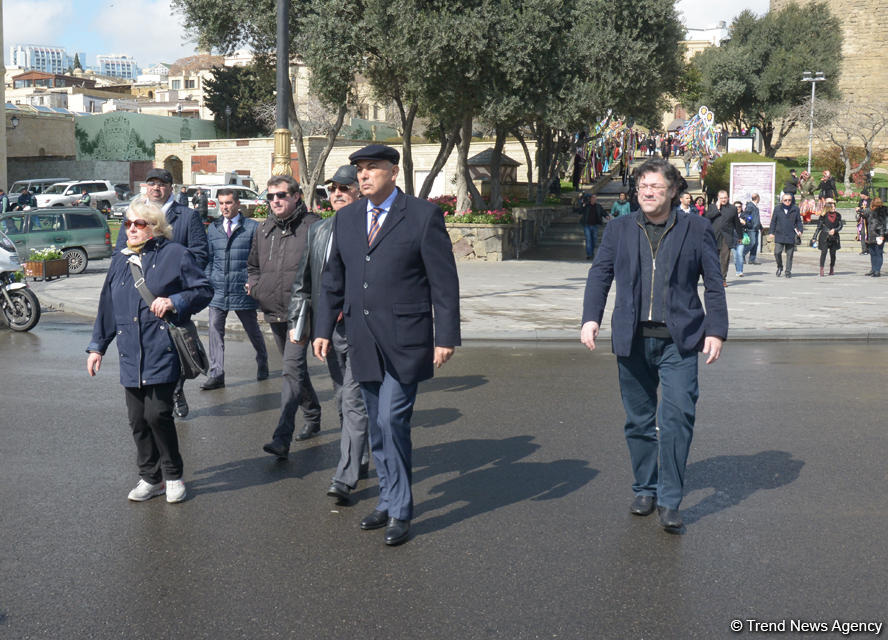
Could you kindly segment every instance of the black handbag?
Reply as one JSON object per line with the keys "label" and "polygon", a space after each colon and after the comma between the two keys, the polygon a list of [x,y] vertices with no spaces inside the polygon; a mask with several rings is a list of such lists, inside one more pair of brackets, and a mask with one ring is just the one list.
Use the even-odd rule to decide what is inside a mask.
{"label": "black handbag", "polygon": [[[209,368],[209,361],[195,325],[190,319],[175,324],[163,318],[179,357],[182,377],[186,379],[194,379],[201,374],[206,375]],[[128,262],[134,281],[134,285],[149,308],[156,298],[150,291],[145,284],[140,266],[134,262]]]}

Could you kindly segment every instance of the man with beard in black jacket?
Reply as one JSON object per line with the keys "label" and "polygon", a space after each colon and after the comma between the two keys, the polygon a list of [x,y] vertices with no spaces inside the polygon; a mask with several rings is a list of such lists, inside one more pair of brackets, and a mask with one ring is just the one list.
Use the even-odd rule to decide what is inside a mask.
{"label": "man with beard in black jacket", "polygon": [[731,252],[736,243],[735,236],[742,240],[743,226],[739,218],[736,208],[730,204],[727,191],[720,190],[716,202],[712,204],[704,215],[712,224],[718,243],[720,265],[723,282],[723,286],[727,286],[727,274],[731,256]]}
{"label": "man with beard in black jacket", "polygon": [[307,247],[307,228],[321,218],[307,210],[299,183],[290,176],[273,176],[267,184],[268,217],[255,232],[247,264],[248,280],[245,287],[249,295],[255,298],[269,323],[282,359],[283,381],[281,400],[281,415],[271,441],[262,447],[264,451],[281,459],[287,458],[295,427],[295,417],[298,407],[302,407],[306,423],[296,438],[300,440],[307,439],[320,431],[321,408],[309,377],[306,359],[306,345],[293,343],[288,338],[288,308],[292,286],[296,277],[298,267]]}

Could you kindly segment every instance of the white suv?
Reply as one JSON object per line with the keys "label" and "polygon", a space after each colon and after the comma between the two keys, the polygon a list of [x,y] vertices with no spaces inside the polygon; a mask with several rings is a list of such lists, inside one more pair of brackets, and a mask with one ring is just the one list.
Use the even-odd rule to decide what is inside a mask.
{"label": "white suv", "polygon": [[38,207],[67,206],[75,205],[80,199],[84,188],[91,197],[91,207],[99,209],[109,209],[111,205],[117,202],[118,198],[113,184],[106,180],[83,180],[57,183],[46,189],[43,193],[36,196]]}

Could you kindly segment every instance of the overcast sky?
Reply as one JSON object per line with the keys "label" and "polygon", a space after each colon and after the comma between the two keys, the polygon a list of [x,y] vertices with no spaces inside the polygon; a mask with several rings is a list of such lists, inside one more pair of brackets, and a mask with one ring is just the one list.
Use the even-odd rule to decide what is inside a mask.
{"label": "overcast sky", "polygon": [[[131,55],[140,66],[145,67],[158,62],[169,62],[194,53],[194,44],[183,41],[180,16],[171,13],[170,0],[2,0],[4,29],[4,56],[8,57],[9,44],[39,44],[65,47],[72,56],[74,52],[87,52],[85,64],[93,65],[97,54],[119,53]],[[702,29],[713,27],[721,20],[728,22],[745,7],[759,14],[768,12],[769,0],[746,0],[742,3],[735,0],[678,0],[677,7],[687,27]]]}

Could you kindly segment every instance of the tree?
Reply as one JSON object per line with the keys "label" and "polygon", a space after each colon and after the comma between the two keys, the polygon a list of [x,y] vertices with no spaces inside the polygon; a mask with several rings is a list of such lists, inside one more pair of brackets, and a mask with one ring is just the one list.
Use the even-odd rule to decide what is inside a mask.
{"label": "tree", "polygon": [[82,67],[81,63],[79,59],[79,54],[75,52],[75,55],[73,63],[73,69],[80,70],[82,71]]}
{"label": "tree", "polygon": [[802,70],[823,71],[827,78],[817,89],[823,98],[838,99],[837,80],[839,76],[841,60],[841,38],[823,35],[841,33],[840,24],[823,1],[800,7],[794,3],[760,18],[747,9],[736,17],[729,30],[730,39],[716,47],[711,47],[697,54],[692,61],[700,76],[699,85],[690,84],[698,93],[694,95],[686,89],[681,101],[695,109],[701,104],[707,105],[721,122],[748,129],[754,126],[761,132],[767,157],[774,157],[787,136],[799,122],[798,111],[792,108],[802,103],[810,92],[809,84],[801,82]]}
{"label": "tree", "polygon": [[[262,119],[257,112],[257,108],[274,100],[274,70],[266,59],[259,59],[251,66],[215,67],[211,70],[211,76],[204,84],[206,105],[214,115],[214,123],[219,130],[227,129],[237,137],[269,136],[274,127],[268,127],[268,122]],[[229,117],[226,113],[226,107],[232,109]]]}
{"label": "tree", "polygon": [[836,147],[844,168],[843,180],[846,193],[851,191],[852,176],[860,171],[868,168],[873,157],[875,149],[873,144],[876,137],[888,127],[888,104],[874,105],[858,104],[842,101],[822,102],[817,100],[816,110],[822,114],[822,125],[817,128],[816,137]]}

